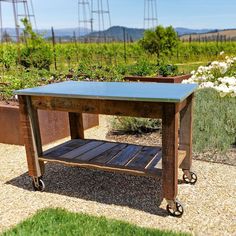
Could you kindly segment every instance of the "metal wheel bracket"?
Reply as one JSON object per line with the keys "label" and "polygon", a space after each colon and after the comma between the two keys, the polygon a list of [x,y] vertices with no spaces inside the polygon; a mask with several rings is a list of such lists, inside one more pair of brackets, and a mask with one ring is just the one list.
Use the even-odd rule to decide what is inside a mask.
{"label": "metal wheel bracket", "polygon": [[170,213],[168,214],[174,217],[182,217],[182,216],[184,212],[184,208],[182,203],[176,199],[174,200],[167,200],[167,204],[168,203],[166,208],[168,213]]}
{"label": "metal wheel bracket", "polygon": [[185,183],[193,185],[196,183],[198,178],[197,177],[196,173],[193,172],[189,170],[184,170],[183,168],[183,174],[184,172],[183,177],[183,179]]}
{"label": "metal wheel bracket", "polygon": [[183,172],[187,177],[191,182],[192,176],[190,170],[183,170]]}
{"label": "metal wheel bracket", "polygon": [[167,200],[166,198],[167,203],[173,210],[174,211],[178,210],[177,209],[176,205],[176,201],[174,200]]}
{"label": "metal wheel bracket", "polygon": [[33,182],[36,188],[39,188],[40,186],[39,181],[39,177],[33,177],[32,176]]}
{"label": "metal wheel bracket", "polygon": [[43,192],[45,189],[45,185],[42,179],[40,178],[42,177],[34,177],[32,178],[33,182],[33,187],[35,191],[39,191]]}

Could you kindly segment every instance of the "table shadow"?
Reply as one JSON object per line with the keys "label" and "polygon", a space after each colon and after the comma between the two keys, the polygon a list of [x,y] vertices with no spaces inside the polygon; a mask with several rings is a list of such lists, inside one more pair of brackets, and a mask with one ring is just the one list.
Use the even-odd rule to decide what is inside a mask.
{"label": "table shadow", "polygon": [[[159,207],[163,199],[162,192],[162,184],[160,179],[156,179],[149,177],[134,176],[123,174],[113,173],[96,170],[85,169],[76,167],[69,167],[58,164],[47,163],[45,166],[45,173],[43,177],[43,180],[46,186],[45,192],[53,193],[97,202],[107,204],[112,204],[121,206],[125,206],[165,217],[168,215],[165,209]],[[29,173],[25,173],[13,179],[12,179],[6,183],[29,191],[33,191],[31,178],[27,175]]]}

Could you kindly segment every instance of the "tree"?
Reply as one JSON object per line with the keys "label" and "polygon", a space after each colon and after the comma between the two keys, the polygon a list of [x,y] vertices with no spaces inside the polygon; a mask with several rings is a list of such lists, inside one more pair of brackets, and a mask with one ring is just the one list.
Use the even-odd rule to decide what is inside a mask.
{"label": "tree", "polygon": [[24,30],[23,33],[24,37],[25,45],[20,51],[20,64],[24,66],[26,68],[28,68],[32,66],[39,69],[45,69],[49,70],[50,66],[52,62],[52,52],[50,47],[49,46],[41,36],[33,31],[32,27],[28,20],[26,18],[21,20],[24,26]]}
{"label": "tree", "polygon": [[140,41],[141,46],[148,52],[152,54],[156,54],[158,64],[160,64],[161,60],[165,60],[168,56],[173,55],[177,48],[179,41],[178,35],[172,26],[166,27],[166,28],[162,26],[157,26],[155,30],[148,30],[144,32],[144,36]]}

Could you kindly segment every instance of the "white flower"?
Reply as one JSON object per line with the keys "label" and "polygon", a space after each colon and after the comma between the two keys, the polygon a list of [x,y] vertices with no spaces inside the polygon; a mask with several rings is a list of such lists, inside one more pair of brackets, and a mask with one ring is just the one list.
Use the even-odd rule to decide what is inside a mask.
{"label": "white flower", "polygon": [[202,84],[198,87],[203,88],[214,88],[214,83],[212,82],[205,82],[201,83]]}
{"label": "white flower", "polygon": [[[213,88],[217,90],[220,94],[221,97],[227,96],[236,97],[236,76],[225,76],[223,75],[227,74],[228,70],[234,69],[233,65],[234,66],[236,62],[236,57],[230,57],[226,56],[224,61],[214,61],[208,66],[199,66],[199,68],[195,71],[191,71],[192,77],[187,80],[185,80],[181,83],[195,83],[199,84],[199,88]],[[223,56],[223,51],[222,54]]]}

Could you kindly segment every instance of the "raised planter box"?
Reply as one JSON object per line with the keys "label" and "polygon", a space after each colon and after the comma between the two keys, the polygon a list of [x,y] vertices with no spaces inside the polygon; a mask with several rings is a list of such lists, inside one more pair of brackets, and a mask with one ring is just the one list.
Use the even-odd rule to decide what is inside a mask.
{"label": "raised planter box", "polygon": [[146,82],[150,82],[167,83],[180,83],[184,80],[188,79],[192,76],[189,74],[188,75],[184,75],[169,77],[165,77],[159,76],[153,77],[137,76],[130,76],[124,77],[124,80],[127,81],[131,81],[136,82],[134,81]]}
{"label": "raised planter box", "polygon": [[[39,110],[39,114],[40,130],[43,144],[47,144],[54,141],[64,138],[70,135],[69,130],[69,124],[68,115],[66,112],[52,111]],[[24,145],[23,136],[20,127],[20,121],[19,108],[18,106],[6,105],[0,103],[0,143],[19,145]],[[98,115],[88,114],[83,114],[84,129],[88,129],[95,126],[99,125],[99,120]]]}

